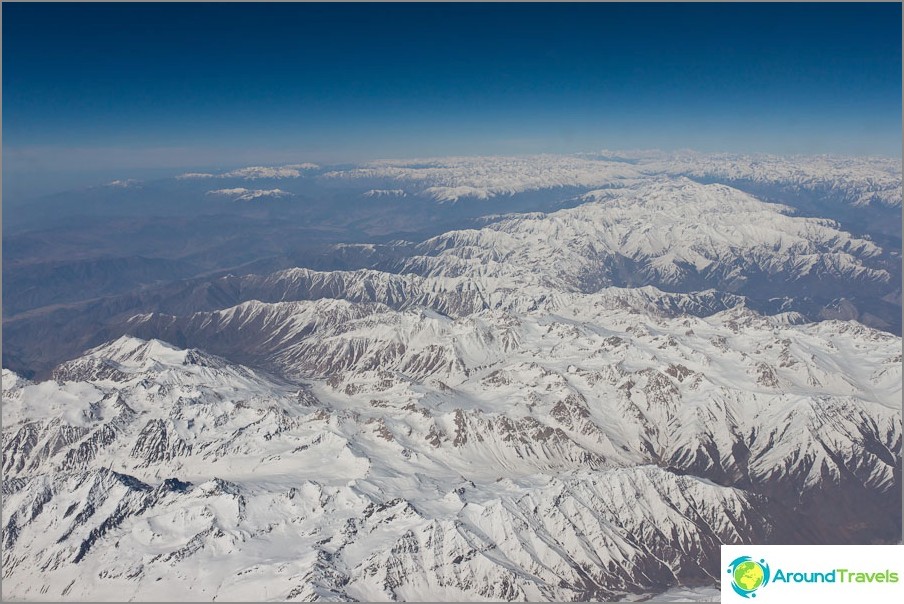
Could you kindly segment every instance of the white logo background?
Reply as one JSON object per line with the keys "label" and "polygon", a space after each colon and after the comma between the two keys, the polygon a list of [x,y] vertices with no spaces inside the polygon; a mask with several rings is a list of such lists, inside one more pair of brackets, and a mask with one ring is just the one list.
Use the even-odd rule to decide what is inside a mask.
{"label": "white logo background", "polygon": [[[875,603],[893,602],[899,604],[904,601],[904,545],[859,545],[855,546],[775,545],[762,546],[722,545],[721,550],[721,601],[725,604],[748,602],[753,604],[810,603],[852,601],[852,598],[864,598],[864,602]],[[820,572],[824,573],[836,569],[846,569],[850,572],[879,573],[887,570],[898,573],[898,583],[865,583],[841,582],[839,577],[835,583],[799,583],[774,581],[779,570],[787,573],[798,572],[805,573]],[[771,572],[770,583],[754,591],[755,597],[745,598],[734,592],[731,585],[732,578],[727,571],[731,562],[741,556],[748,556],[757,562],[762,559],[769,565]]]}

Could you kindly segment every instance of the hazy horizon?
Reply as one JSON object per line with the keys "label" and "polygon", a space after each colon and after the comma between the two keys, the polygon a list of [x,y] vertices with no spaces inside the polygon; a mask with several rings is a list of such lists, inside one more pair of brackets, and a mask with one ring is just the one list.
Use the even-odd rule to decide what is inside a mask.
{"label": "hazy horizon", "polygon": [[179,164],[175,162],[168,166],[151,168],[145,166],[84,170],[74,170],[68,173],[54,173],[55,180],[48,180],[46,173],[36,171],[32,173],[16,174],[13,181],[4,181],[4,196],[7,202],[14,205],[73,190],[101,186],[115,180],[133,179],[143,181],[166,180],[187,172],[223,172],[253,166],[279,166],[310,162],[324,166],[361,165],[373,162],[401,162],[421,160],[440,160],[455,157],[513,157],[526,158],[545,155],[554,156],[582,156],[606,152],[619,153],[655,153],[670,154],[691,153],[706,156],[733,155],[754,157],[761,156],[790,157],[848,157],[890,159],[901,159],[901,155],[817,153],[811,154],[783,154],[763,152],[707,151],[686,148],[668,149],[653,148],[643,149],[612,148],[593,151],[483,154],[474,153],[468,154],[391,156],[387,155],[347,159],[329,160],[297,154],[275,154],[264,151],[257,155],[247,156],[246,162],[238,158],[223,162],[203,164],[191,163]]}
{"label": "hazy horizon", "polygon": [[332,163],[394,158],[587,152],[599,149],[693,149],[703,152],[901,156],[901,6],[894,4],[830,4],[633,5],[609,4],[547,5],[358,5],[353,12],[340,5],[303,4],[253,5],[154,4],[72,5],[11,4],[4,7],[4,58],[4,194],[19,199],[92,182],[94,178],[139,177],[172,169],[309,161]]}

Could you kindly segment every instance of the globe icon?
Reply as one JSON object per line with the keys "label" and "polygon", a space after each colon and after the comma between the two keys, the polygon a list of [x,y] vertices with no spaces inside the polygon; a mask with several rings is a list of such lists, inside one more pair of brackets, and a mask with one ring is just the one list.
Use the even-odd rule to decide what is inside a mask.
{"label": "globe icon", "polygon": [[735,584],[745,591],[754,591],[763,584],[765,575],[762,566],[755,561],[749,560],[738,565],[734,570],[733,576]]}

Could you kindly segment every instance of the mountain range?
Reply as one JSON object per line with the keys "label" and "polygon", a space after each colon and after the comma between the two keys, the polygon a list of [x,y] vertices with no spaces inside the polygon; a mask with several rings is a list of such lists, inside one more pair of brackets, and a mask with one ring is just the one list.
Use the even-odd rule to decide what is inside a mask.
{"label": "mountain range", "polygon": [[[900,164],[875,158],[793,158],[605,151],[586,155],[386,161],[348,167],[299,164],[193,173],[153,183],[129,182],[48,198],[17,214],[3,241],[15,253],[4,268],[3,517],[4,593],[27,599],[532,600],[637,600],[664,593],[703,593],[720,582],[720,543],[899,543],[901,532],[901,234]],[[72,207],[88,199],[72,221],[39,223],[36,208]]]}

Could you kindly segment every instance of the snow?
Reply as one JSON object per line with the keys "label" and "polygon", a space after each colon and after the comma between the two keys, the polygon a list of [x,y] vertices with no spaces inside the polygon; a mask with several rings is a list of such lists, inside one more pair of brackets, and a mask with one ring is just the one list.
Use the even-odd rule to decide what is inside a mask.
{"label": "snow", "polygon": [[189,173],[184,173],[177,176],[176,177],[177,180],[206,179],[215,177],[210,173],[205,173],[191,172]]}
{"label": "snow", "polygon": [[[659,602],[718,602],[721,598],[721,590],[716,587],[701,587],[697,588],[681,587],[675,587],[664,592],[655,594],[640,601]],[[632,598],[631,600],[627,599],[622,601],[639,601]]]}
{"label": "snow", "polygon": [[106,187],[115,188],[131,188],[140,186],[142,183],[142,181],[134,179],[120,179],[118,180],[114,180],[110,182],[105,185]]}
{"label": "snow", "polygon": [[[28,408],[24,414],[4,416],[5,440],[24,427],[25,418],[39,422],[38,444],[58,438],[57,417],[69,422],[76,401],[99,401],[99,412],[81,415],[77,424],[88,438],[105,425],[114,427],[115,439],[70,467],[65,449],[47,456],[22,447],[4,458],[38,465],[27,471],[6,468],[26,480],[6,497],[5,515],[16,513],[16,536],[7,590],[18,596],[53,595],[84,599],[259,597],[286,599],[291,593],[371,600],[446,597],[481,600],[532,599],[708,599],[711,589],[676,588],[661,594],[642,578],[669,568],[698,568],[701,550],[717,552],[718,540],[735,543],[772,530],[751,493],[698,476],[678,476],[652,463],[644,443],[651,442],[665,460],[710,439],[727,461],[738,436],[778,425],[794,437],[749,440],[752,479],[764,480],[800,453],[833,465],[840,457],[870,459],[857,419],[866,414],[893,448],[900,440],[900,412],[870,400],[900,401],[900,383],[870,381],[873,367],[900,354],[900,339],[842,322],[779,326],[751,312],[726,311],[707,318],[646,316],[605,302],[611,293],[564,295],[561,306],[524,315],[489,309],[456,319],[421,310],[327,300],[272,304],[248,303],[224,315],[244,325],[250,313],[305,317],[309,353],[292,359],[292,367],[303,367],[332,347],[359,341],[363,351],[329,381],[302,377],[313,397],[303,404],[294,385],[280,383],[220,358],[128,336],[95,349],[64,367],[73,380],[32,384],[4,371],[4,411]],[[802,365],[809,354],[824,385],[814,391],[792,367],[781,373],[783,388],[762,387],[751,370],[763,361],[777,365],[785,349]],[[438,345],[445,360],[418,378],[400,379],[393,373]],[[892,467],[871,461],[869,488],[884,488],[894,480]],[[404,341],[406,350],[368,371],[368,354]],[[115,364],[123,376],[92,378],[98,362]],[[668,555],[656,545],[660,529],[675,537]],[[152,420],[161,422],[152,444],[141,444]],[[732,341],[729,355],[717,348],[717,337]],[[78,565],[71,561],[83,543],[91,543]],[[660,580],[673,585],[682,579],[667,570]],[[505,332],[514,332],[514,348],[505,349]],[[30,567],[41,568],[41,582],[31,579]],[[622,406],[630,402],[641,414],[632,417]],[[687,370],[670,376],[665,370],[680,364]],[[630,396],[619,389],[629,380],[635,382]],[[183,487],[166,487],[168,477],[183,481]],[[47,496],[50,502],[34,513],[34,504]],[[816,422],[831,413],[833,428]],[[274,333],[287,334],[277,323],[267,323]],[[361,393],[346,393],[349,384],[365,388]],[[801,488],[817,488],[809,474]],[[739,321],[739,334],[726,326]],[[132,475],[147,487],[127,482]]]}
{"label": "snow", "polygon": [[306,172],[321,169],[317,164],[305,162],[280,166],[251,166],[228,171],[217,174],[211,173],[185,173],[175,177],[180,180],[197,179],[222,178],[251,180],[264,179],[278,179],[299,178]]}
{"label": "snow", "polygon": [[268,167],[256,166],[237,169],[219,175],[220,178],[240,178],[248,180],[265,179],[299,178],[304,170],[316,169],[317,165],[298,164],[293,166],[273,167]]}
{"label": "snow", "polygon": [[231,197],[237,201],[248,201],[263,197],[279,198],[292,196],[292,194],[280,189],[258,190],[252,190],[244,188],[228,188],[208,191],[206,195],[217,195]]}
{"label": "snow", "polygon": [[389,190],[385,189],[371,189],[361,194],[365,197],[373,198],[390,197],[405,197],[407,193],[402,189],[393,189]]}
{"label": "snow", "polygon": [[900,207],[902,202],[901,163],[898,159],[869,157],[815,156],[786,157],[762,154],[758,155],[702,154],[684,152],[647,158],[641,165],[644,171],[657,174],[682,174],[687,176],[728,181],[744,181],[783,186],[802,191],[839,196],[847,203],[856,206],[880,205]]}
{"label": "snow", "polygon": [[399,183],[406,193],[419,195],[442,202],[455,202],[463,198],[488,199],[529,191],[567,187],[591,189],[614,186],[629,186],[646,179],[667,176],[682,176],[726,182],[740,181],[782,186],[790,190],[837,196],[845,203],[857,206],[882,205],[900,208],[902,202],[901,167],[900,160],[868,157],[707,154],[686,151],[671,153],[653,151],[631,152],[604,152],[596,154],[565,155],[458,157],[373,161],[356,168],[325,172],[323,178],[362,182],[381,180]]}
{"label": "snow", "polygon": [[3,414],[3,424],[8,425],[27,420],[40,420],[58,417],[65,423],[69,425],[83,427],[90,423],[88,417],[92,404],[96,404],[102,397],[103,393],[91,384],[81,383],[57,384],[53,382],[43,382],[23,389],[17,397],[4,397]]}
{"label": "snow", "polygon": [[710,278],[736,282],[748,274],[769,274],[774,278],[797,279],[814,274],[885,282],[891,277],[885,269],[870,264],[881,251],[874,243],[853,237],[829,221],[791,216],[786,207],[765,202],[724,185],[702,185],[684,178],[662,180],[627,188],[615,188],[587,193],[588,203],[547,214],[537,213],[504,219],[478,230],[452,231],[418,244],[416,254],[406,260],[405,271],[431,276],[479,275],[482,279],[503,278],[520,286],[535,283],[566,291],[584,290],[588,279],[611,284],[610,265],[617,256],[639,263],[637,271],[647,279],[665,284],[680,284],[690,264]]}
{"label": "snow", "polygon": [[[510,195],[526,191],[560,187],[599,187],[637,177],[640,173],[624,163],[594,161],[571,156],[542,155],[529,157],[464,157],[403,161],[377,161],[349,170],[326,172],[322,178],[351,181],[389,180],[416,187],[413,193],[442,202],[454,202],[466,197],[486,200],[501,195]],[[406,193],[413,192],[403,187]]]}

